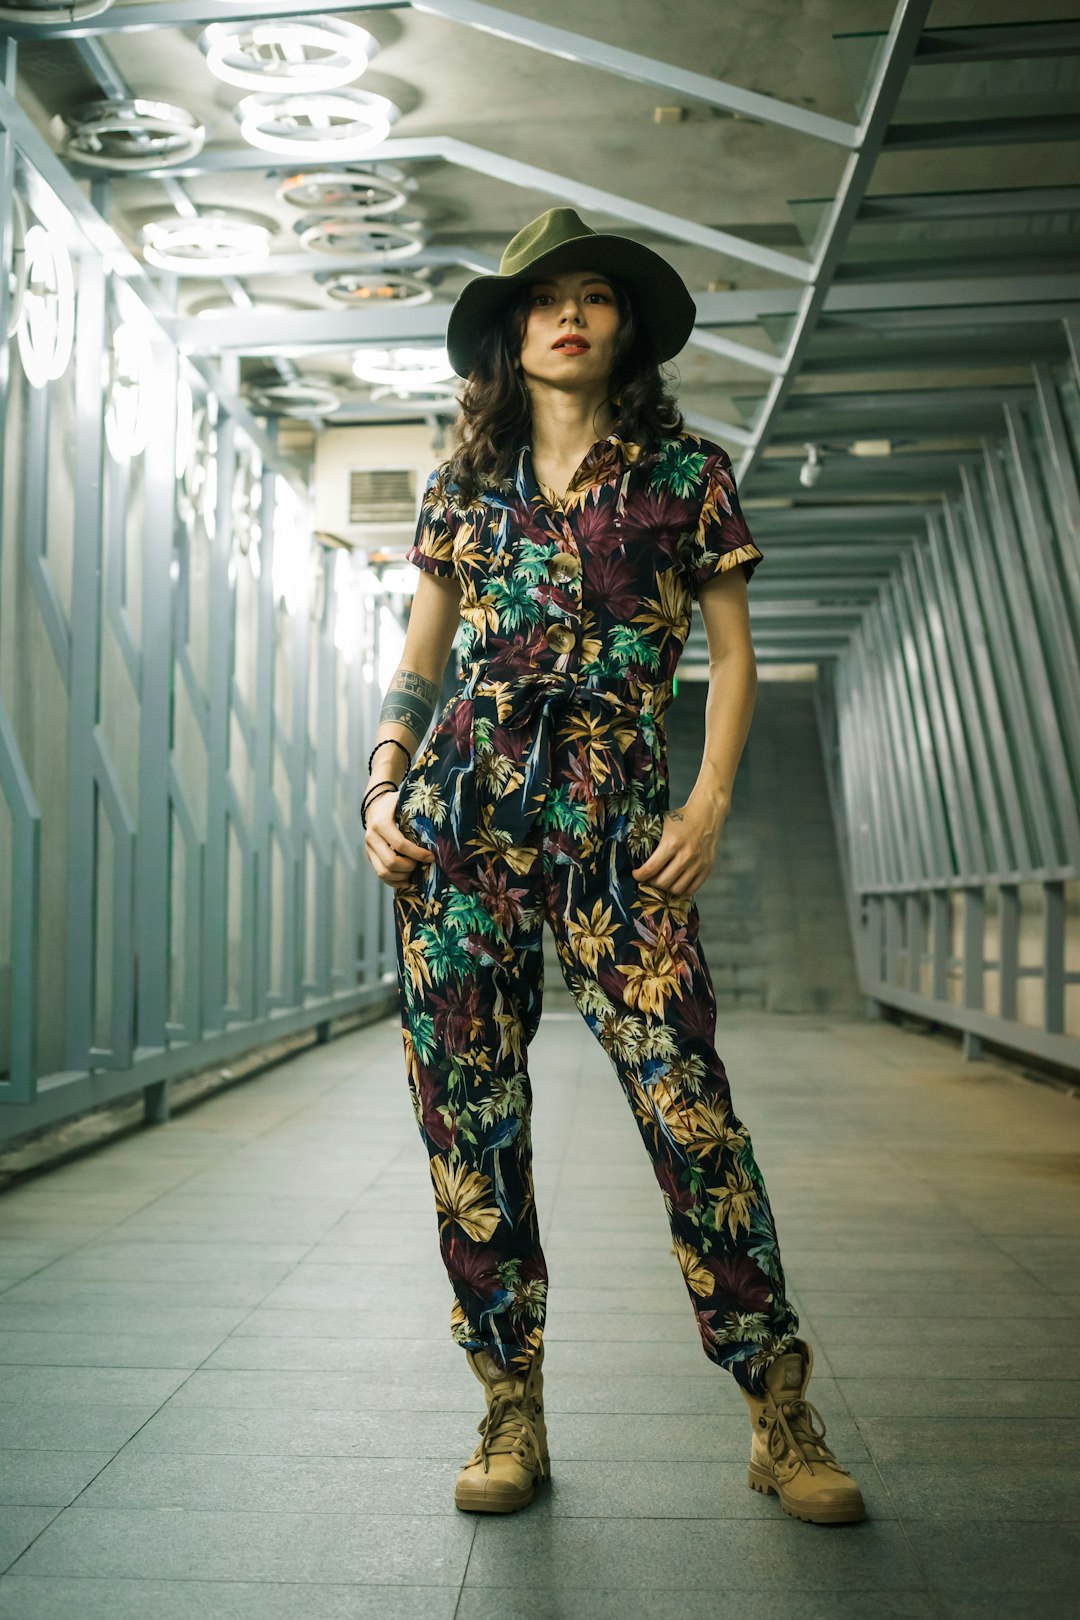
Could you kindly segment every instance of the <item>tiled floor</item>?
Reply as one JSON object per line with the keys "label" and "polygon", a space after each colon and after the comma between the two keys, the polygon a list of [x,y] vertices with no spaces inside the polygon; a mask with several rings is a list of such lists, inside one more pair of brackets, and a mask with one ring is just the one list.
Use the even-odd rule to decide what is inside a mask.
{"label": "tiled floor", "polygon": [[484,1396],[448,1331],[449,1285],[438,1261],[430,1187],[392,1023],[332,1044],[173,1120],[15,1188],[0,1201],[0,1588],[4,1620],[617,1620],[847,1620],[1042,1617],[1071,1613],[1080,1574],[1080,1104],[986,1063],[963,1064],[952,1046],[880,1024],[746,1014],[726,1018],[719,1045],[771,1191],[792,1294],[818,1358],[810,1390],[838,1453],[859,1476],[872,1514],[865,1524],[827,1529],[798,1523],[746,1487],[747,1415],[733,1381],[704,1359],[669,1240],[661,1198],[616,1079],[572,1012],[546,1017],[533,1053],[538,1199],[552,1281],[545,1372],[554,1479],[521,1515],[480,1519],[453,1508],[452,1479],[474,1443]]}

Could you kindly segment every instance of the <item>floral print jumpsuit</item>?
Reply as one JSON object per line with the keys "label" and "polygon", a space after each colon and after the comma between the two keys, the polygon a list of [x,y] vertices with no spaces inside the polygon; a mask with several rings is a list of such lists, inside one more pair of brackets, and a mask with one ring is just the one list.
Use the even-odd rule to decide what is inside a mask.
{"label": "floral print jumpsuit", "polygon": [[458,577],[463,624],[460,679],[400,787],[397,824],[436,858],[418,866],[394,900],[407,1073],[412,1105],[430,1160],[442,1257],[454,1290],[450,1334],[464,1348],[487,1350],[502,1367],[522,1372],[543,1336],[548,1277],[539,1235],[531,1165],[531,1087],[526,1055],[541,1013],[543,923],[551,927],[565,981],[585,1021],[613,1062],[654,1168],[706,1356],[755,1391],[771,1359],[790,1347],[800,1321],[786,1294],[773,1215],[747,1130],[733,1111],[725,1067],[714,1046],[716,1007],[693,900],[637,883],[632,873],[656,848],[668,803],[664,718],[697,591],[716,571],[742,565],[749,579],[762,555],[743,520],[729,455],[717,444],[684,431],[650,452],[614,433],[592,446],[561,502],[535,479],[529,442],[520,443],[508,483],[463,504],[443,462],[428,479],[409,560],[432,574]]}

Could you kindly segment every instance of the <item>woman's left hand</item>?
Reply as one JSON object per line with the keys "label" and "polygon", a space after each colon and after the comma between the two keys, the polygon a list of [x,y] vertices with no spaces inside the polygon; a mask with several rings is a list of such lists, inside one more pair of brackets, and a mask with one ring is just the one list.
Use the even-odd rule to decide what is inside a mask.
{"label": "woman's left hand", "polygon": [[689,803],[665,813],[663,833],[655,850],[642,865],[631,870],[636,881],[681,897],[693,894],[709,876],[715,863],[719,837],[725,816],[714,811],[705,814]]}

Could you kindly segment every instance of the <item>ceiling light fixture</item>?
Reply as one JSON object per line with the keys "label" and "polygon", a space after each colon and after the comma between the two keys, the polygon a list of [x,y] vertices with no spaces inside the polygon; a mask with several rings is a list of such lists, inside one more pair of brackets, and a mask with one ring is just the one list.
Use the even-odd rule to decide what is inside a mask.
{"label": "ceiling light fixture", "polygon": [[338,392],[323,379],[299,375],[292,379],[271,378],[252,382],[249,391],[249,398],[253,407],[264,414],[279,415],[301,418],[320,417],[337,409],[341,402]]}
{"label": "ceiling light fixture", "polygon": [[348,159],[384,142],[400,110],[386,98],[361,90],[343,89],[321,94],[252,95],[242,99],[235,111],[244,140],[258,149],[292,157]]}
{"label": "ceiling light fixture", "polygon": [[273,226],[237,214],[207,212],[192,219],[179,216],[147,224],[143,229],[145,261],[159,268],[189,276],[240,275],[261,265],[269,256]]}
{"label": "ceiling light fixture", "polygon": [[359,351],[354,358],[352,368],[354,375],[361,380],[404,394],[427,390],[453,377],[455,373],[445,347],[438,348],[397,347],[393,348],[366,348]]}
{"label": "ceiling light fixture", "polygon": [[210,24],[197,41],[207,59],[207,67],[220,80],[243,89],[264,92],[316,93],[336,89],[360,77],[379,48],[376,39],[366,30],[334,16],[322,16],[301,20],[287,19],[239,20]]}
{"label": "ceiling light fixture", "polygon": [[316,273],[315,280],[332,300],[357,307],[402,306],[422,304],[432,300],[434,291],[430,285],[413,278],[380,272],[368,273],[324,271]]}
{"label": "ceiling light fixture", "polygon": [[23,369],[30,385],[39,389],[62,376],[71,360],[74,337],[75,307],[74,277],[70,258],[64,246],[40,224],[33,224],[26,231],[24,246],[24,291],[17,340]]}
{"label": "ceiling light fixture", "polygon": [[188,160],[202,150],[207,131],[195,116],[183,108],[163,101],[131,97],[102,99],[86,103],[52,120],[64,157],[86,167],[132,173]]}
{"label": "ceiling light fixture", "polygon": [[354,213],[320,218],[307,223],[301,219],[294,228],[300,236],[301,246],[307,251],[328,256],[364,257],[383,262],[403,260],[419,253],[424,245],[420,221],[412,219],[385,224],[378,220],[369,221]]}
{"label": "ceiling light fixture", "polygon": [[371,217],[390,212],[404,205],[407,199],[406,189],[373,170],[344,167],[336,171],[294,174],[286,178],[276,192],[280,201],[307,212],[342,212],[354,210]]}
{"label": "ceiling light fixture", "polygon": [[[226,294],[215,294],[197,300],[187,306],[186,315],[210,320],[229,315],[235,315],[238,307],[234,299]],[[317,306],[298,300],[282,298],[263,299],[259,298],[243,308],[245,313],[264,316],[277,316],[314,310]]]}
{"label": "ceiling light fixture", "polygon": [[115,461],[125,463],[141,453],[147,441],[149,407],[153,375],[153,352],[145,324],[125,322],[117,327],[113,335],[111,369],[105,418],[105,428],[108,447]]}

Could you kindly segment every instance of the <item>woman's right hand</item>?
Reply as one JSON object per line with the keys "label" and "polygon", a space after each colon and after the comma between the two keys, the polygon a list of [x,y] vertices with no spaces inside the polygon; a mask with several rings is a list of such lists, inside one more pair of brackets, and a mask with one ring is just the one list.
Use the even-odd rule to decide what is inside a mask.
{"label": "woman's right hand", "polygon": [[379,794],[368,809],[365,843],[368,858],[379,879],[396,890],[404,887],[410,880],[418,864],[431,864],[434,858],[428,850],[408,839],[397,826],[395,817],[399,796],[398,791]]}

